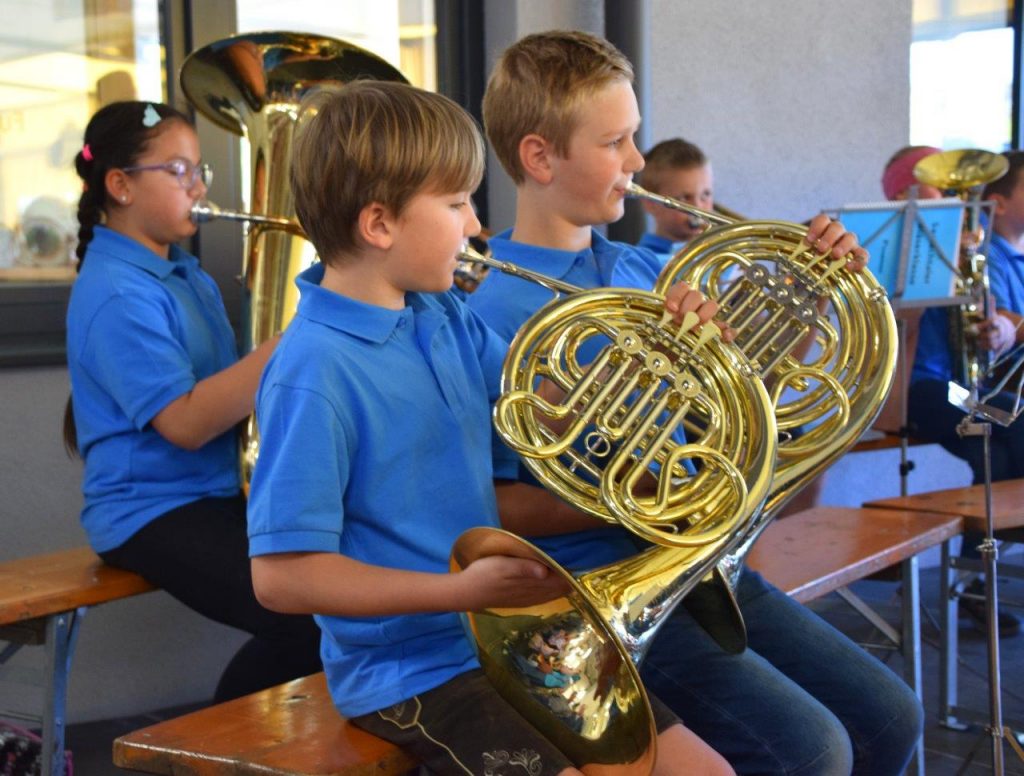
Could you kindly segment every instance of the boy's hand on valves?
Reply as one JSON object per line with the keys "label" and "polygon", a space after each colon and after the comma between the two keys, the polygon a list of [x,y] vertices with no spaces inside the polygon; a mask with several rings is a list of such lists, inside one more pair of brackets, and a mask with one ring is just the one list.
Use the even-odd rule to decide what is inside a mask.
{"label": "boy's hand on valves", "polygon": [[[720,308],[715,301],[708,299],[701,291],[691,288],[685,281],[680,281],[672,286],[666,294],[665,305],[668,312],[672,313],[676,322],[681,322],[687,312],[696,312],[701,324],[711,321]],[[736,332],[720,321],[713,321],[722,331],[722,339],[731,342]]]}
{"label": "boy's hand on valves", "polygon": [[859,245],[858,238],[854,233],[846,231],[845,227],[838,221],[834,221],[824,214],[818,214],[809,223],[805,240],[812,248],[821,253],[830,253],[832,257],[837,259],[849,255],[848,267],[854,271],[861,271],[867,264],[869,255],[867,250]]}

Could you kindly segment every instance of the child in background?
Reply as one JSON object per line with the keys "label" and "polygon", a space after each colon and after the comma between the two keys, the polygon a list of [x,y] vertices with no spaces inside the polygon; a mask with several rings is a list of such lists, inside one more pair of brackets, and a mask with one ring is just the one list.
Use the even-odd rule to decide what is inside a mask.
{"label": "child in background", "polygon": [[85,459],[82,523],[93,549],[109,564],[134,571],[208,618],[253,634],[225,669],[214,694],[219,702],[319,671],[319,632],[311,618],[276,614],[259,605],[253,592],[246,548],[245,500],[240,491],[235,425],[251,413],[259,375],[276,342],[265,343],[240,361],[220,292],[195,258],[174,245],[195,233],[189,210],[206,192],[210,171],[201,161],[197,135],[184,115],[165,105],[141,102],[117,102],[100,109],[90,121],[74,164],[84,186],[79,205],[78,276],[72,290],[67,317],[67,353],[72,396],[65,422],[65,443]]}
{"label": "child in background", "polygon": [[[494,773],[575,774],[578,767],[503,700],[484,677],[457,611],[543,602],[564,594],[564,583],[539,562],[493,555],[449,574],[449,554],[457,537],[469,527],[499,524],[493,478],[515,476],[516,458],[498,442],[489,422],[507,346],[450,290],[460,248],[481,229],[469,198],[483,174],[484,144],[470,116],[447,98],[394,82],[357,81],[338,90],[320,92],[304,105],[291,176],[298,217],[323,261],[299,276],[299,309],[266,369],[256,401],[262,448],[252,482],[249,516],[253,577],[259,599],[275,611],[314,612],[324,634],[322,654],[331,695],[339,711],[355,724],[402,747],[436,774]],[[656,773],[732,773],[724,761],[669,714],[661,714]],[[680,319],[685,310],[700,307],[705,321],[714,310],[699,294],[678,287],[665,304]]]}
{"label": "child in background", "polygon": [[[956,429],[965,414],[948,401],[948,382],[954,378],[953,359],[960,354],[953,353],[948,316],[961,314],[957,308],[937,307],[926,309],[906,341],[916,343],[907,399],[907,420],[912,435],[921,441],[938,444],[971,467],[974,485],[984,482],[984,442],[981,436],[960,436]],[[996,202],[987,262],[993,306],[988,319],[975,323],[976,347],[1000,353],[1022,340],[1022,330],[1015,327],[1024,309],[1024,187],[1020,170],[1024,169],[1024,152],[1012,151],[1006,154],[1011,163],[1007,174],[985,186],[981,198]],[[906,146],[894,154],[883,171],[882,186],[887,199],[906,200],[913,185],[918,199],[934,199],[942,196],[941,190],[915,180],[912,169],[920,161],[942,150],[930,146]],[[993,481],[1024,477],[1024,426],[1015,423],[1007,427],[992,424],[990,441],[991,475]],[[979,632],[987,633],[987,612],[984,598],[961,598],[958,609]],[[1021,631],[1020,619],[1013,613],[1001,608],[998,613],[998,629],[1001,637],[1012,637]],[[961,556],[979,559],[978,546],[985,537],[981,532],[964,532]],[[1015,397],[1004,393],[994,397],[990,402],[1010,412]],[[973,580],[964,591],[973,596],[984,596],[983,580]]]}
{"label": "child in background", "polygon": [[[906,768],[923,728],[923,709],[911,689],[889,669],[811,612],[747,569],[740,578],[737,596],[747,627],[749,648],[741,654],[727,654],[681,606],[665,621],[640,669],[645,684],[741,773],[829,773],[900,774]],[[645,163],[633,140],[640,123],[630,62],[608,41],[574,30],[527,35],[500,56],[486,88],[483,107],[486,131],[496,155],[517,186],[515,225],[488,242],[496,257],[583,287],[620,286],[651,289],[662,265],[647,249],[608,241],[594,227],[622,218],[627,185]],[[510,530],[529,537],[564,566],[576,570],[596,567],[637,552],[627,532],[579,514],[574,523],[555,518],[564,508],[559,500],[536,486],[532,499],[522,494],[521,483],[499,483],[497,489],[503,524]],[[499,333],[509,338],[551,294],[519,279],[490,272],[468,302]],[[808,243],[839,258],[853,251],[855,266],[863,266],[867,254],[839,224],[819,215],[808,226]]]}
{"label": "child in background", "polygon": [[[644,155],[645,164],[637,182],[648,191],[677,200],[705,211],[711,211],[714,206],[712,165],[699,147],[681,138],[672,138],[658,143]],[[695,236],[705,230],[706,223],[686,213],[643,199],[641,206],[654,223],[654,230],[643,235],[637,244],[658,254],[666,261]]]}

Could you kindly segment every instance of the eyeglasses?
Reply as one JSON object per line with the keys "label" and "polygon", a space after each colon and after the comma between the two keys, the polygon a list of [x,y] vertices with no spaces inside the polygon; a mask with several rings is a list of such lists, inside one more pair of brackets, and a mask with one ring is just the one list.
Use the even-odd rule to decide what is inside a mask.
{"label": "eyeglasses", "polygon": [[205,163],[195,165],[184,159],[175,159],[161,164],[132,166],[121,168],[125,172],[130,172],[156,170],[163,170],[175,176],[180,186],[186,190],[192,189],[200,179],[207,188],[212,182],[213,172],[210,166]]}

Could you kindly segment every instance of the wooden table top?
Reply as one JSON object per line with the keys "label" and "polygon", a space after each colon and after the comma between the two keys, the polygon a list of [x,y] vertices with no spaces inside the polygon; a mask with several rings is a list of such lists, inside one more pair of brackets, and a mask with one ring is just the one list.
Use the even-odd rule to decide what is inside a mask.
{"label": "wooden table top", "polygon": [[0,625],[16,623],[130,596],[153,590],[153,586],[137,574],[108,566],[87,546],[48,554],[0,562]]}
{"label": "wooden table top", "polygon": [[323,672],[144,728],[114,740],[114,763],[118,767],[155,774],[209,776],[303,774],[309,776],[363,776],[405,773],[417,765],[400,749],[357,728],[340,716],[330,700]]}
{"label": "wooden table top", "polygon": [[950,515],[894,510],[838,507],[816,507],[797,514],[776,520],[767,527],[747,557],[747,565],[761,573],[769,581],[801,602],[812,600],[904,560],[961,532],[962,518]]}
{"label": "wooden table top", "polygon": [[[865,506],[959,515],[965,518],[964,530],[986,531],[985,485],[972,486],[935,491],[907,496],[875,500],[865,504]],[[994,530],[1017,528],[1024,526],[1024,478],[992,483],[992,506]]]}

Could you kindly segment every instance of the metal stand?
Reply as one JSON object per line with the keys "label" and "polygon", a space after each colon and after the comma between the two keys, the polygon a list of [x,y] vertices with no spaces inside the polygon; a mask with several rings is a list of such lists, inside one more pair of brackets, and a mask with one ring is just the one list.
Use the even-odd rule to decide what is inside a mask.
{"label": "metal stand", "polygon": [[993,774],[1000,776],[1004,775],[1004,758],[1003,743],[1004,739],[1010,743],[1020,759],[1024,762],[1024,751],[1009,728],[1003,725],[1002,714],[1000,663],[1000,649],[998,629],[998,590],[997,569],[998,549],[995,542],[991,489],[991,421],[976,419],[980,407],[976,405],[958,426],[957,433],[961,436],[982,436],[983,448],[986,524],[986,536],[979,548],[983,563],[985,575],[987,641],[988,645],[989,705],[989,724],[965,760],[957,775],[964,774],[987,737],[991,740]]}

